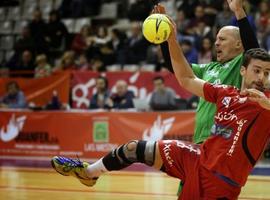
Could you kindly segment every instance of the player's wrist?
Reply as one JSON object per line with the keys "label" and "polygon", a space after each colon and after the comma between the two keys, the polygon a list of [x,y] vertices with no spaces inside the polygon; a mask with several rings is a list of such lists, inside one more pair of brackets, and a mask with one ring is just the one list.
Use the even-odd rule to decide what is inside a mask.
{"label": "player's wrist", "polygon": [[241,8],[237,9],[239,8],[235,9],[235,11],[234,11],[236,19],[239,20],[246,17],[246,14],[243,8]]}

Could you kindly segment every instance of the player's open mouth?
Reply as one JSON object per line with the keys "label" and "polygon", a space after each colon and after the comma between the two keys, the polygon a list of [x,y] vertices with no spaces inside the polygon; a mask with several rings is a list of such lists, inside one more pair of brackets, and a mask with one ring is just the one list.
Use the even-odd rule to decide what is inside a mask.
{"label": "player's open mouth", "polygon": [[219,55],[223,52],[221,50],[217,50],[217,55]]}

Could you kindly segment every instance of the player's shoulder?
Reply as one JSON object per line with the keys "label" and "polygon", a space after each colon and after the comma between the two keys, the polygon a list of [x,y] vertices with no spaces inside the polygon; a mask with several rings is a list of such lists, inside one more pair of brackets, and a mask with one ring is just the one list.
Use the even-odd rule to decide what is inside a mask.
{"label": "player's shoulder", "polygon": [[216,89],[222,90],[230,92],[237,92],[235,93],[239,92],[239,89],[237,87],[229,85],[222,84],[208,83],[210,86],[211,87],[215,88]]}

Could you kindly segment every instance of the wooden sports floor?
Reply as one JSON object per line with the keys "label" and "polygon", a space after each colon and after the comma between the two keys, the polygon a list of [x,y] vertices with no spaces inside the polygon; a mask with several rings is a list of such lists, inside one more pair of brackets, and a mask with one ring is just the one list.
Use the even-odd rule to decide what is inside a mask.
{"label": "wooden sports floor", "polygon": [[[101,176],[97,183],[94,187],[90,188],[80,184],[79,181],[72,177],[65,177],[58,174],[49,168],[36,168],[0,166],[0,200],[146,200],[173,200],[177,199],[175,195],[178,185],[178,180],[167,176],[165,174],[157,172],[136,172],[130,171],[114,172]],[[250,176],[247,184],[242,191],[239,199],[253,200],[270,200],[270,176]]]}

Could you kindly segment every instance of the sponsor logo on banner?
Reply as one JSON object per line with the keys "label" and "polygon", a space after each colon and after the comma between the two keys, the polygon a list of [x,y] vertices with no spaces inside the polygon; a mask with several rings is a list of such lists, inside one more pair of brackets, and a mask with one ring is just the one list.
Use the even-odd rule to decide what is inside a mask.
{"label": "sponsor logo on banner", "polygon": [[12,115],[6,127],[1,127],[0,134],[0,138],[3,142],[7,142],[11,141],[16,138],[19,134],[19,133],[23,128],[26,118],[26,116],[21,116],[16,118],[14,113]]}
{"label": "sponsor logo on banner", "polygon": [[86,83],[78,83],[72,90],[72,94],[73,102],[74,100],[77,104],[77,107],[81,107],[83,105],[87,105],[85,106],[89,107],[90,103],[89,99],[88,94],[90,88],[95,86],[95,79],[93,78]]}
{"label": "sponsor logo on banner", "polygon": [[109,125],[107,121],[94,121],[93,128],[93,141],[96,142],[109,142]]}
{"label": "sponsor logo on banner", "polygon": [[58,139],[55,137],[51,137],[48,132],[40,132],[36,131],[38,132],[21,132],[19,136],[15,139],[17,143],[18,142],[26,142],[39,143],[54,144],[58,143]]}
{"label": "sponsor logo on banner", "polygon": [[143,140],[153,141],[160,140],[166,135],[172,126],[174,121],[175,121],[175,117],[172,117],[162,120],[160,115],[158,115],[156,122],[155,120],[152,127],[148,129],[144,130],[143,134],[142,136]]}

